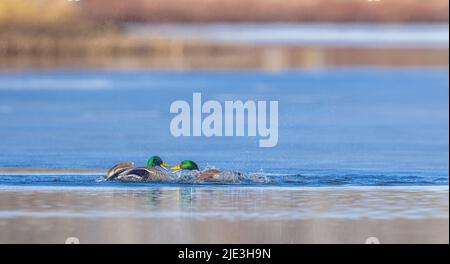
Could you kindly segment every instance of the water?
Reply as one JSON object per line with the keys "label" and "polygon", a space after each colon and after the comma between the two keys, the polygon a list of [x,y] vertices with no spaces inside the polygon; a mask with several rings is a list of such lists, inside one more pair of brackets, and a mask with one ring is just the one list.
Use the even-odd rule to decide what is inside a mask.
{"label": "water", "polygon": [[77,237],[81,243],[364,243],[368,237],[376,237],[383,243],[448,243],[448,186],[416,187],[259,187],[176,186],[145,186],[131,185],[119,187],[107,186],[99,187],[33,186],[0,186],[0,243],[64,243],[68,237]]}
{"label": "water", "polygon": [[138,36],[167,37],[188,40],[203,40],[221,43],[242,43],[260,45],[308,46],[323,47],[329,46],[334,47],[370,47],[374,48],[385,47],[417,47],[449,47],[449,29],[448,24],[385,24],[377,23],[373,24],[355,23],[330,24],[326,23],[215,23],[201,24],[197,23],[187,24],[168,23],[162,24],[132,23],[125,27],[130,34]]}
{"label": "water", "polygon": [[[0,218],[32,217],[43,218],[128,218],[165,218],[176,217],[199,220],[204,220],[211,217],[224,218],[230,221],[259,219],[285,220],[302,220],[319,218],[328,219],[354,219],[369,218],[374,220],[399,219],[420,219],[426,214],[429,218],[448,219],[448,189],[444,187],[421,188],[387,187],[383,188],[371,187],[364,188],[364,192],[359,188],[310,188],[268,187],[264,188],[250,187],[245,188],[169,186],[150,186],[146,188],[130,185],[125,189],[119,189],[108,186],[98,187],[96,192],[80,187],[60,188],[41,187],[33,188],[25,187],[24,190],[30,189],[34,192],[20,192],[13,188],[0,187],[0,197],[2,201],[7,201],[0,212]],[[23,210],[16,210],[19,206]]]}
{"label": "water", "polygon": [[[200,167],[213,166],[217,168],[266,175],[274,185],[331,186],[448,185],[448,73],[446,69],[412,69],[406,70],[384,69],[345,69],[347,70],[296,71],[277,73],[243,72],[157,72],[135,71],[124,72],[102,71],[33,72],[0,74],[0,167],[27,168],[75,168],[106,169],[121,161],[133,161],[143,165],[150,155],[160,155],[167,163],[176,164],[184,159],[195,160]],[[192,92],[201,92],[204,100],[279,100],[279,142],[275,148],[258,148],[258,137],[173,137],[168,128],[173,115],[169,113],[170,104],[177,99],[192,102]],[[0,184],[99,185],[95,180],[98,175],[80,177],[67,175],[24,175],[0,178]]]}
{"label": "water", "polygon": [[[64,243],[67,237],[77,237],[83,243],[363,243],[368,236],[376,236],[384,243],[448,243],[448,128],[448,69],[351,69],[268,73],[258,72],[232,72],[82,71],[56,71],[8,73],[0,74],[0,167],[49,169],[48,172],[0,172],[0,243]],[[258,148],[258,137],[173,137],[168,128],[173,115],[169,113],[169,105],[176,100],[192,101],[192,92],[201,92],[204,100],[279,100],[279,142],[275,148]],[[193,159],[202,168],[209,166],[263,176],[269,181],[259,182],[208,183],[202,182],[138,183],[101,182],[102,173],[51,172],[52,169],[83,169],[104,170],[121,161],[133,161],[144,166],[148,156],[158,154],[168,163],[175,164],[184,159]]]}

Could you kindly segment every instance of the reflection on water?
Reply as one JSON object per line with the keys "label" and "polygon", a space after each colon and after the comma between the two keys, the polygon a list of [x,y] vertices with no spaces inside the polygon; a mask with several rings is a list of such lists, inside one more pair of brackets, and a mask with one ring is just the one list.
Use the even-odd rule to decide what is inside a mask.
{"label": "reflection on water", "polygon": [[[394,188],[266,188],[235,187],[231,188],[179,187],[160,187],[123,189],[101,188],[93,190],[80,188],[76,189],[52,188],[35,188],[25,191],[12,188],[4,188],[0,194],[0,228],[2,235],[0,242],[54,242],[63,241],[63,236],[82,236],[81,240],[88,242],[255,242],[363,242],[363,237],[370,231],[390,242],[443,242],[448,241],[448,187]],[[297,233],[315,226],[320,228],[300,237],[289,235],[288,231]],[[335,233],[324,236],[319,234],[327,230]],[[360,229],[353,234],[352,225],[356,225]]]}
{"label": "reflection on water", "polygon": [[153,188],[119,189],[105,189],[66,191],[61,191],[49,189],[22,192],[10,190],[0,193],[2,204],[0,216],[8,218],[29,216],[30,217],[46,217],[50,216],[83,218],[100,217],[121,217],[154,218],[175,217],[201,219],[214,218],[223,218],[229,220],[252,219],[263,219],[288,220],[324,218],[341,219],[358,219],[362,218],[381,219],[406,218],[416,219],[425,218],[448,218],[448,188],[444,187],[417,188],[395,188],[391,189],[373,188],[257,188],[245,187],[241,188],[181,187],[151,187]]}
{"label": "reflection on water", "polygon": [[206,24],[196,23],[185,24],[177,23],[154,24],[138,23],[131,23],[126,26],[127,33],[137,36],[165,37],[196,40],[200,39],[222,43],[246,43],[264,45],[268,44],[297,46],[310,45],[318,46],[373,47],[387,47],[391,46],[406,47],[448,47],[449,39],[448,35],[449,29],[448,24],[369,24],[359,23],[355,24],[349,23],[334,24],[328,23],[210,23]]}

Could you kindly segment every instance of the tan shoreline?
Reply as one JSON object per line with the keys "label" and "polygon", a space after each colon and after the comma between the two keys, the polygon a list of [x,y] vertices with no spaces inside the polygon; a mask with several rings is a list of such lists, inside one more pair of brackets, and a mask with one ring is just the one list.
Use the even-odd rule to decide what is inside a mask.
{"label": "tan shoreline", "polygon": [[38,190],[25,192],[21,189],[0,192],[0,243],[64,243],[68,237],[78,237],[81,243],[353,243],[362,244],[370,237],[377,237],[381,243],[449,243],[448,189],[431,189],[427,188],[413,189],[367,188],[355,189],[312,189],[222,188],[162,188],[133,190],[118,189],[101,191],[97,189],[73,191],[61,190]]}
{"label": "tan shoreline", "polygon": [[[27,191],[14,189],[0,192],[0,243],[48,243],[63,244],[68,237],[77,237],[81,243],[343,243],[363,244],[370,237],[377,237],[381,243],[449,243],[448,188],[410,188],[406,187],[390,188],[383,187],[341,188],[286,188],[282,190],[275,188],[163,188],[131,190],[83,190],[79,191],[55,190],[50,191],[40,190]],[[1,168],[0,172],[21,174],[38,173],[85,173],[102,172],[101,170],[75,169]]]}
{"label": "tan shoreline", "polygon": [[[364,244],[369,237],[377,237],[381,244],[388,244],[403,243],[408,244],[427,243],[449,243],[449,219],[397,220],[336,220],[316,219],[296,221],[246,221],[232,222],[221,219],[209,219],[205,221],[188,221],[177,219],[128,219],[124,218],[92,219],[71,219],[53,218],[37,219],[15,218],[13,219],[0,219],[0,223],[10,228],[1,229],[2,235],[0,243],[46,243],[63,244],[68,237],[75,236],[83,243],[205,243],[264,243],[280,243],[321,244],[325,243],[338,244]],[[49,231],[44,229],[49,223],[53,226]]]}
{"label": "tan shoreline", "polygon": [[[269,71],[277,71],[285,69],[317,69],[331,67],[359,67],[363,66],[382,67],[449,67],[449,48],[352,48],[330,47],[296,47],[240,45],[176,41],[155,43],[156,42],[142,40],[126,41],[121,41],[112,41],[99,45],[95,40],[82,42],[70,41],[60,43],[58,47],[51,48],[34,43],[17,45],[14,51],[6,51],[0,46],[0,54],[5,54],[0,61],[0,71],[9,71],[35,69],[74,68],[115,69],[153,69],[186,70],[206,69],[211,70],[234,70],[257,69]],[[59,50],[67,50],[66,54],[55,54]],[[10,42],[9,47],[14,47],[16,44]]]}
{"label": "tan shoreline", "polygon": [[102,174],[106,173],[106,170],[88,169],[55,169],[33,168],[0,168],[0,174]]}

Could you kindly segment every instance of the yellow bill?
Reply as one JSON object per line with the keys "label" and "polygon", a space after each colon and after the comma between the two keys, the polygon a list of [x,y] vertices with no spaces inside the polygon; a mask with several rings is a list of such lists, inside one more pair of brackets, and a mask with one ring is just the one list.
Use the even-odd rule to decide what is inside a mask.
{"label": "yellow bill", "polygon": [[182,170],[181,169],[180,165],[177,165],[173,167],[172,166],[171,170],[176,171]]}
{"label": "yellow bill", "polygon": [[170,167],[170,165],[164,162],[161,164],[160,163],[160,168],[161,166],[164,170],[168,170],[168,167]]}

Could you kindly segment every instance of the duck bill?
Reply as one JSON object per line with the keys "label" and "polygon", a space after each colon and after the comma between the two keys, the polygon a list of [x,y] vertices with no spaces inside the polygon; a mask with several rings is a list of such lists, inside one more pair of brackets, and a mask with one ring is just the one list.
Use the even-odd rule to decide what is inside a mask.
{"label": "duck bill", "polygon": [[177,165],[173,167],[172,166],[171,170],[176,171],[180,171],[181,169],[180,165]]}
{"label": "duck bill", "polygon": [[162,168],[167,171],[168,171],[168,167],[170,167],[170,165],[164,162],[159,166]]}

